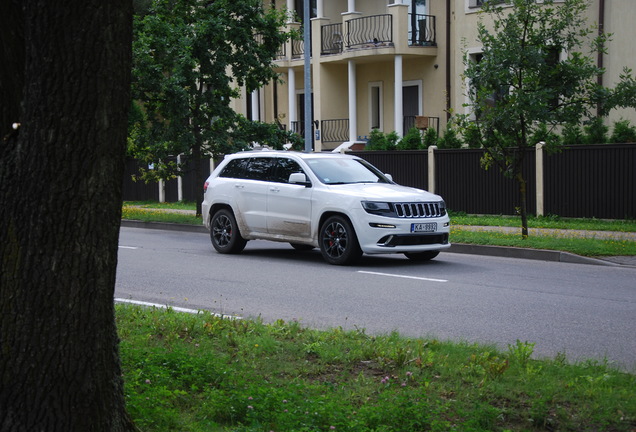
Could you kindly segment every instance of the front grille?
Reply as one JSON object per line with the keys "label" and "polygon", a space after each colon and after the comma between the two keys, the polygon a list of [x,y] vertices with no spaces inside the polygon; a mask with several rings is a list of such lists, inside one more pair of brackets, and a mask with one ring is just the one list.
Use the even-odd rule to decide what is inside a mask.
{"label": "front grille", "polygon": [[431,202],[427,203],[416,202],[412,203],[394,203],[396,213],[399,218],[425,218],[440,217],[445,215],[446,211],[445,207],[441,207],[439,202]]}

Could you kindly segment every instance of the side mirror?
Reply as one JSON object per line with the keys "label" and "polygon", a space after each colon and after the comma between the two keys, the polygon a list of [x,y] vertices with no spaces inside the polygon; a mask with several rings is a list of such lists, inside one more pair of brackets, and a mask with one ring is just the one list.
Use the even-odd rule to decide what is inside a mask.
{"label": "side mirror", "polygon": [[385,173],[384,175],[391,181],[393,181],[393,178],[391,174]]}
{"label": "side mirror", "polygon": [[288,183],[293,184],[299,184],[304,185],[308,187],[311,185],[306,176],[304,173],[293,173],[289,176]]}

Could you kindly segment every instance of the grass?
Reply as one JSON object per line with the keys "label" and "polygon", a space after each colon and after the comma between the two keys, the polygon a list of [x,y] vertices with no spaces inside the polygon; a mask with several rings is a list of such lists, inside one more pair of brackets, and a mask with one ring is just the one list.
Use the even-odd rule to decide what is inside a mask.
{"label": "grass", "polygon": [[430,339],[406,339],[395,333],[371,336],[363,330],[345,331],[339,328],[323,331],[311,330],[294,321],[266,324],[258,320],[229,320],[201,312],[196,315],[129,305],[117,305],[116,314],[121,341],[121,352],[128,410],[141,430],[148,432],[257,431],[353,431],[357,432],[472,431],[633,431],[636,427],[636,376],[618,371],[606,364],[589,361],[569,365],[563,355],[541,360],[532,358],[534,344],[518,341],[506,350],[466,343],[453,343]]}
{"label": "grass", "polygon": [[[614,256],[636,256],[636,242],[627,240],[608,240],[592,238],[585,238],[575,235],[565,237],[552,234],[544,234],[540,236],[531,236],[525,240],[521,238],[520,233],[511,234],[463,228],[467,226],[505,226],[520,227],[519,217],[488,215],[469,215],[451,212],[451,242],[462,243],[567,251],[578,255],[591,257]],[[177,223],[193,225],[201,225],[201,219],[190,214],[176,213],[175,210],[195,210],[195,204],[186,202],[172,203],[142,202],[124,202],[122,218],[152,222]],[[636,220],[613,220],[561,218],[557,216],[529,217],[529,228],[609,231],[626,232],[636,232]]]}

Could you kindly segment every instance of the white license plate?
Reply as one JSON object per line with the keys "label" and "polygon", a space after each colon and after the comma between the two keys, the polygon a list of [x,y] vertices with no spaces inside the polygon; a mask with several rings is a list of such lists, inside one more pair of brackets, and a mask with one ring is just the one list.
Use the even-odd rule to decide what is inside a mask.
{"label": "white license plate", "polygon": [[433,232],[437,231],[437,223],[435,222],[432,222],[428,223],[412,223],[411,226],[411,232]]}

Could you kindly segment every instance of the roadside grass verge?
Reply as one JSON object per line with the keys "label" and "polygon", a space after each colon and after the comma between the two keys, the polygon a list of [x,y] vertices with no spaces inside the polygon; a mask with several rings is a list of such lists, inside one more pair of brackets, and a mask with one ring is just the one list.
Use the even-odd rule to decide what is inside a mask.
{"label": "roadside grass verge", "polygon": [[203,219],[183,210],[195,210],[195,203],[185,203],[181,202],[177,203],[138,202],[124,202],[122,209],[122,219],[129,220],[136,220],[146,222],[153,222],[172,223],[194,225],[201,225]]}
{"label": "roadside grass verge", "polygon": [[[528,216],[528,228],[551,229],[588,230],[630,232],[636,232],[636,220],[615,220],[568,218],[562,218],[558,216],[546,216],[542,217]],[[449,211],[452,225],[494,226],[499,226],[518,227],[521,231],[521,217],[497,215],[468,215],[464,213]]]}
{"label": "roadside grass verge", "polygon": [[590,361],[568,364],[564,355],[539,360],[532,357],[534,344],[518,341],[502,351],[491,346],[402,337],[398,334],[369,335],[363,329],[347,330],[340,328],[322,331],[305,328],[297,321],[266,324],[259,320],[232,320],[201,312],[197,315],[130,305],[116,305],[116,316],[121,342],[121,353],[128,409],[140,429],[148,432],[181,431],[356,431],[412,432],[417,431],[633,431],[636,426],[636,376],[622,372],[602,362]]}
{"label": "roadside grass verge", "polygon": [[531,235],[526,239],[522,239],[520,233],[510,234],[492,231],[485,231],[465,229],[451,225],[450,239],[452,243],[459,243],[500,246],[564,251],[587,257],[616,256],[636,256],[636,242],[628,240],[611,240],[592,238],[576,237],[575,235],[561,236],[555,234],[545,235]]}

